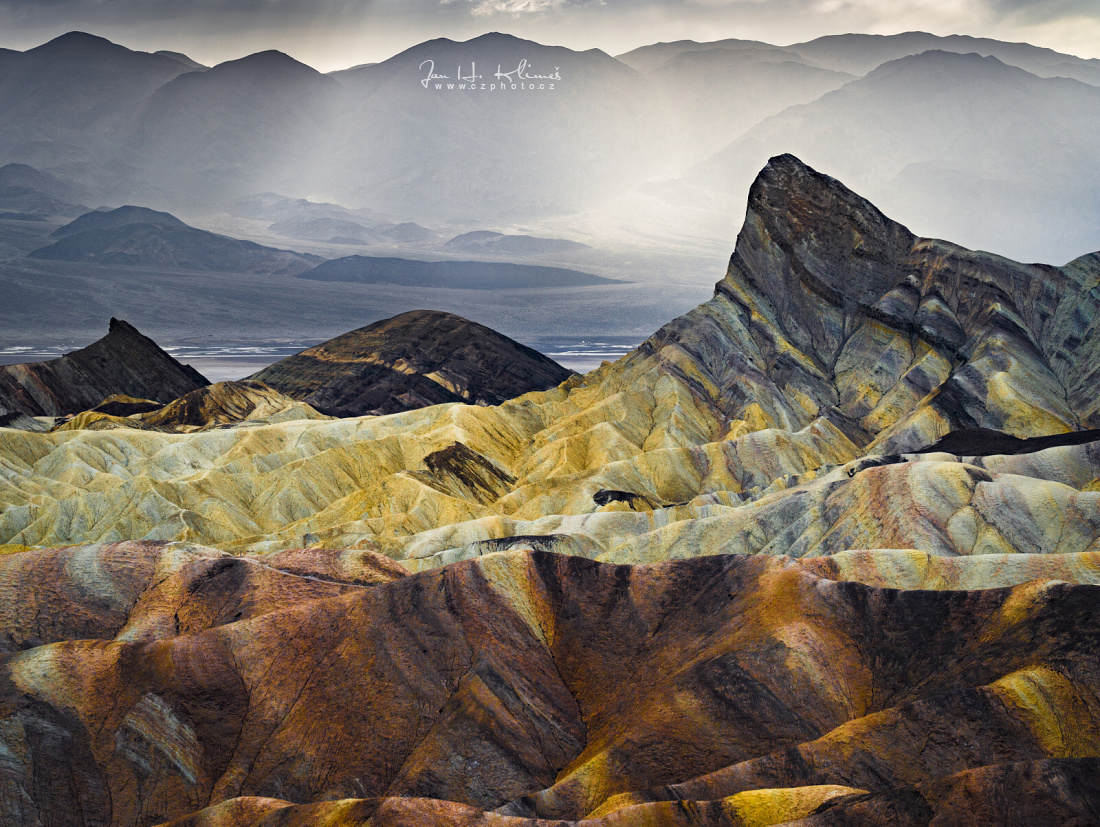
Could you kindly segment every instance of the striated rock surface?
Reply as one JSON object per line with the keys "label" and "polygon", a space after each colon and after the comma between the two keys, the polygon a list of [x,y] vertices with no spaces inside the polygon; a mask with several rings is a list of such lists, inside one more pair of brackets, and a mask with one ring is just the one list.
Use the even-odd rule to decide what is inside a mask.
{"label": "striated rock surface", "polygon": [[108,335],[87,347],[47,362],[0,366],[0,414],[21,413],[31,416],[57,416],[77,413],[100,405],[107,397],[120,394],[132,397],[157,400],[164,403],[210,383],[190,366],[181,364],[126,322],[111,318]]}
{"label": "striated rock surface", "polygon": [[[1006,805],[1086,824],[1095,812],[1100,744],[1098,586],[1041,579],[1013,587],[976,591],[901,591],[824,578],[785,558],[718,556],[647,566],[616,566],[538,551],[497,554],[369,587],[295,575],[272,567],[275,558],[234,558],[191,546],[132,544],[26,552],[0,558],[0,584],[17,598],[4,623],[15,631],[11,654],[0,666],[0,727],[6,752],[0,791],[8,823],[203,824],[527,824],[533,823],[740,825],[813,818],[809,823],[928,823],[939,812],[949,821],[962,800],[993,823]],[[21,583],[55,572],[51,591],[22,597]],[[76,618],[93,593],[101,614]]]}
{"label": "striated rock surface", "polygon": [[[1100,444],[1083,431],[1097,427],[1099,255],[1059,268],[1024,264],[914,236],[853,192],[787,155],[771,161],[754,185],[736,250],[712,300],[666,326],[621,361],[555,387],[486,408],[452,403],[386,417],[272,424],[239,433],[217,431],[180,437],[126,431],[37,434],[0,431],[0,543],[44,546],[124,538],[177,539],[237,550],[273,551],[299,545],[375,549],[420,570],[503,548],[536,548],[624,563],[721,553],[829,554],[856,549],[910,549],[938,555],[1023,552],[1074,553],[1095,550],[1100,533]],[[531,362],[516,363],[516,346],[501,339],[485,353],[466,322],[440,314],[413,312],[348,335],[263,370],[256,378],[323,411],[383,411],[456,399],[489,402],[531,389]],[[1009,456],[963,440],[946,450],[914,455],[948,433],[969,428],[995,430],[1019,439],[1055,436],[1043,450]],[[538,358],[547,388],[564,377]],[[409,342],[429,343],[411,356]]]}
{"label": "striated rock surface", "polygon": [[574,374],[540,353],[486,327],[449,313],[423,310],[408,312],[356,330],[277,362],[251,377],[319,408],[348,415],[392,413],[447,402],[496,404],[531,391],[552,388]]}
{"label": "striated rock surface", "polygon": [[[235,391],[262,392],[255,383],[212,388],[151,413],[106,413],[144,427],[0,433],[0,810],[11,825],[90,823],[117,825],[601,825],[1093,824],[1100,812],[1100,460],[1098,379],[1100,255],[1059,268],[1022,264],[915,236],[834,180],[782,155],[758,176],[730,267],[711,301],[667,325],[621,361],[490,407],[453,402],[385,416],[216,425],[252,415]],[[326,376],[335,394],[365,397],[363,364],[486,402],[468,373],[384,351],[369,327],[281,363],[288,397]],[[472,359],[462,326],[435,352],[496,374],[515,348]],[[439,316],[421,312],[381,323],[428,333]]]}

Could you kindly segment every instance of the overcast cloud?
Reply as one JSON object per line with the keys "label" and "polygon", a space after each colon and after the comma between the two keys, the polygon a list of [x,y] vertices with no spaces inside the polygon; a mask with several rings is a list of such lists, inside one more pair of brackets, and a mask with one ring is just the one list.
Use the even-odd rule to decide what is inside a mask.
{"label": "overcast cloud", "polygon": [[135,49],[183,51],[201,62],[214,63],[268,48],[280,49],[323,71],[384,59],[416,43],[436,37],[464,39],[492,30],[578,49],[599,48],[614,55],[651,42],[688,38],[703,41],[737,36],[784,45],[824,35],[855,31],[884,34],[917,29],[938,34],[956,33],[1026,41],[1082,56],[1100,58],[1100,0],[0,0],[0,47],[27,49],[74,28],[95,33]]}

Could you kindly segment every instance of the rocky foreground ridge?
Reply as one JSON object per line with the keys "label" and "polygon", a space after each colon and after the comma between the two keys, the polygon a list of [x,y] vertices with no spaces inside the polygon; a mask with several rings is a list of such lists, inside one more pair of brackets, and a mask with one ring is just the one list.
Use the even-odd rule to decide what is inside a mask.
{"label": "rocky foreground ridge", "polygon": [[344,825],[589,825],[1092,824],[1100,818],[1100,444],[1083,432],[1100,426],[1096,386],[1100,254],[1057,267],[1021,264],[913,235],[837,182],[784,155],[760,173],[729,269],[711,301],[669,324],[620,362],[493,407],[449,404],[376,418],[286,422],[176,434],[130,429],[0,434],[0,614],[6,654],[0,668],[0,807],[11,824]]}
{"label": "rocky foreground ridge", "polygon": [[82,412],[54,426],[55,431],[132,429],[170,433],[186,433],[217,428],[251,426],[294,420],[324,420],[329,418],[308,405],[284,395],[256,380],[240,380],[214,383],[190,392],[166,404],[119,395],[110,396],[93,409]]}
{"label": "rocky foreground ridge", "polygon": [[[295,552],[237,557],[187,544],[126,543],[17,554],[0,559],[6,656],[0,698],[5,753],[0,795],[6,824],[116,824],[261,825],[643,825],[888,824],[1092,824],[1100,801],[1097,585],[1100,578],[1100,554],[947,559],[894,551],[794,561],[784,557],[720,555],[650,566],[617,566],[545,552],[503,552],[413,576],[372,552]],[[876,580],[896,566],[943,578],[931,591],[883,589]],[[974,559],[983,560],[986,591],[956,591]]]}

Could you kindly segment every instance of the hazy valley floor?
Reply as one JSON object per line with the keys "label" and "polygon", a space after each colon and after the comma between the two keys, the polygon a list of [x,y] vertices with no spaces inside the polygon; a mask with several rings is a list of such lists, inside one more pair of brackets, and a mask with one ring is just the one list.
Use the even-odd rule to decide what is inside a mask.
{"label": "hazy valley floor", "polygon": [[311,282],[288,276],[207,273],[190,271],[158,272],[142,269],[20,260],[0,262],[5,301],[0,306],[0,347],[33,347],[43,351],[80,347],[102,335],[105,318],[125,318],[163,344],[207,348],[229,342],[245,346],[267,346],[274,342],[321,341],[376,320],[417,308],[445,309],[532,344],[555,337],[632,337],[638,342],[674,314],[692,308],[708,295],[722,263],[697,259],[683,262],[693,281],[664,280],[664,270],[623,268],[636,275],[633,284],[546,290],[481,291]]}

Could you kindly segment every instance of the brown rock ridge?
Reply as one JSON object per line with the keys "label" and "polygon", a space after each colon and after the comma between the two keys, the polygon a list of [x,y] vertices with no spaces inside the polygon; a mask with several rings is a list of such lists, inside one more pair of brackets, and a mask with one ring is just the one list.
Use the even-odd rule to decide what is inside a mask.
{"label": "brown rock ridge", "polygon": [[0,556],[0,653],[6,654],[73,639],[103,639],[148,640],[201,631],[309,601],[391,581],[407,574],[404,569],[386,558],[365,551],[289,550],[273,555],[234,557],[214,549],[188,544],[145,541],[63,548]]}
{"label": "brown rock ridge", "polygon": [[630,806],[579,820],[537,820],[503,815],[452,802],[427,799],[389,798],[298,805],[275,798],[240,797],[171,822],[169,827],[310,827],[319,823],[331,827],[409,827],[416,824],[437,827],[639,827],[762,827],[781,824],[802,827],[880,827],[958,827],[1018,825],[1093,825],[1100,819],[1100,761],[1093,759],[1050,759],[1007,764],[960,773],[916,787],[871,793],[835,785],[748,791],[717,800],[652,802]]}
{"label": "brown rock ridge", "polygon": [[[466,825],[535,823],[744,825],[812,818],[811,823],[928,823],[937,812],[948,822],[962,799],[994,817],[1006,804],[1086,824],[1095,813],[1100,745],[1100,607],[1096,586],[1048,578],[1069,572],[1060,560],[1033,556],[1035,581],[982,591],[881,589],[814,573],[852,565],[768,557],[715,556],[648,566],[616,566],[538,551],[496,554],[407,577],[371,555],[353,564],[384,582],[369,588],[323,577],[332,565],[311,565],[315,580],[289,572],[280,556],[240,559],[177,544],[119,544],[26,552],[0,558],[9,656],[0,665],[0,797],[7,824],[186,824]],[[1100,560],[1092,553],[1084,583],[1095,577]],[[24,587],[29,581],[52,584],[38,595]]]}
{"label": "brown rock ridge", "polygon": [[553,360],[493,330],[450,313],[420,310],[404,313],[351,332],[278,362],[250,377],[325,411],[350,415],[394,413],[447,402],[494,405],[531,391],[551,389],[575,374]]}
{"label": "brown rock ridge", "polygon": [[108,335],[93,344],[54,360],[0,367],[0,414],[21,413],[31,416],[59,416],[78,413],[96,407],[108,396],[119,394],[166,403],[210,383],[191,367],[180,363],[125,321],[111,318]]}

